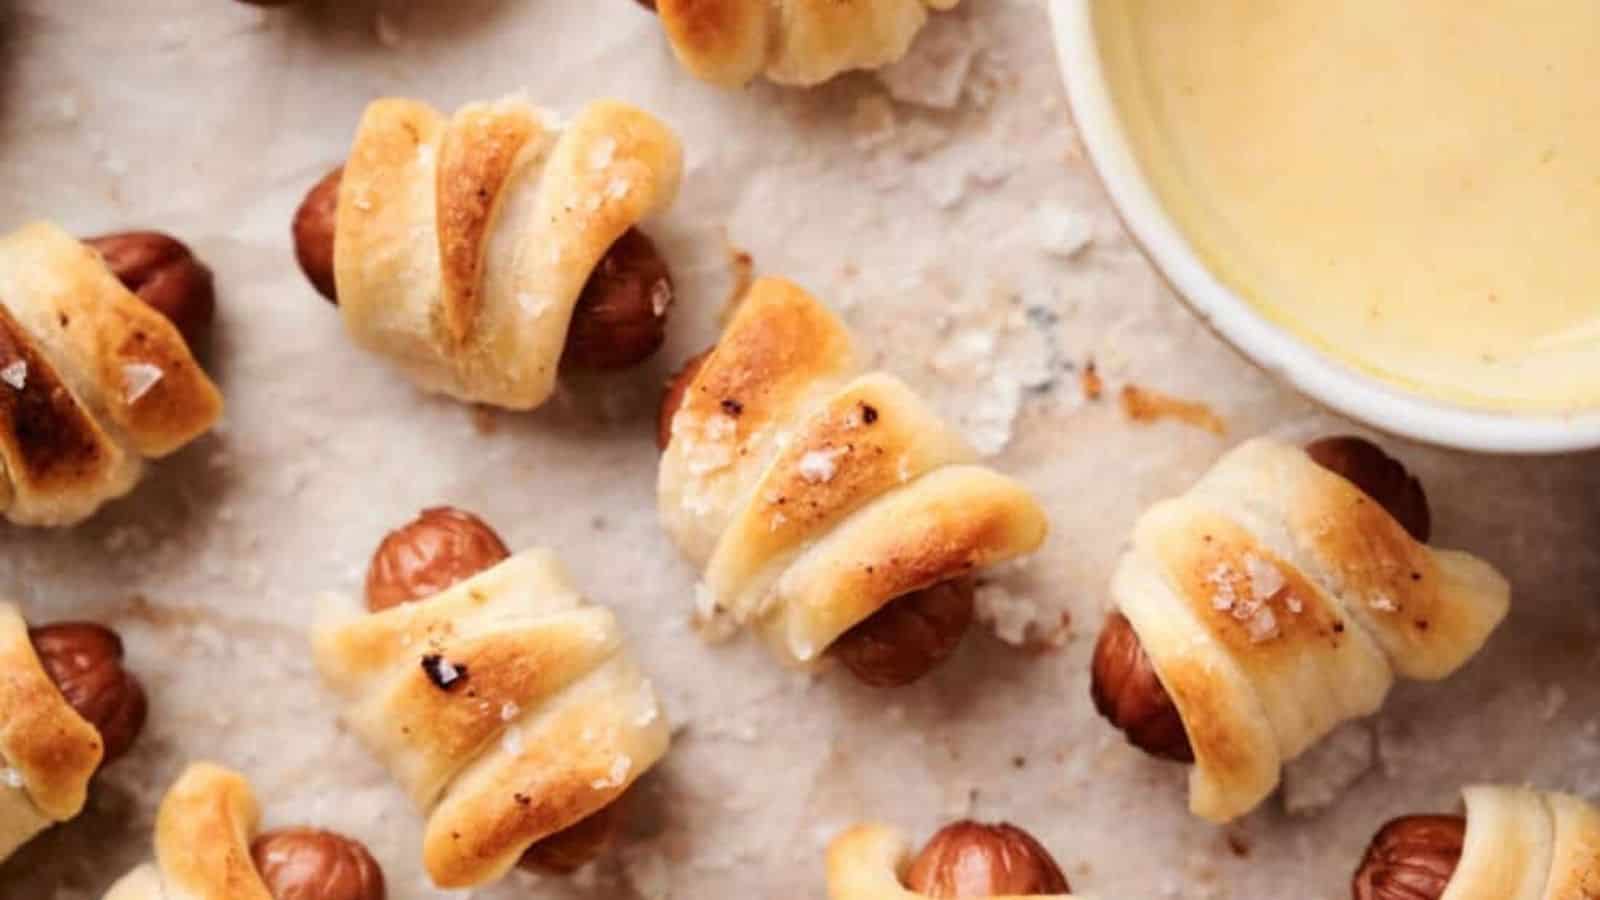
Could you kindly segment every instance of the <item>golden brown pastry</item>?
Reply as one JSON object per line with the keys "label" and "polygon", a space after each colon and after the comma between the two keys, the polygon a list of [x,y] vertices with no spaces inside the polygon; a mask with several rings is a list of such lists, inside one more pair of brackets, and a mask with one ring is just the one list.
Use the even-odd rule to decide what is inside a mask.
{"label": "golden brown pastry", "polygon": [[77,817],[86,802],[90,780],[100,767],[125,754],[142,728],[147,710],[144,691],[136,678],[121,667],[122,646],[115,634],[100,626],[83,623],[65,623],[29,630],[15,606],[0,603],[0,712],[0,862],[47,827]]}
{"label": "golden brown pastry", "polygon": [[828,897],[832,900],[1012,900],[1023,897],[1069,899],[1071,887],[1050,853],[1027,832],[1010,824],[983,824],[963,820],[940,829],[914,857],[905,838],[893,828],[875,824],[861,824],[848,829],[832,841],[827,854]]}
{"label": "golden brown pastry", "polygon": [[0,365],[0,513],[17,525],[75,525],[108,501],[126,494],[140,478],[145,461],[172,453],[211,428],[222,412],[222,397],[196,361],[178,328],[122,284],[98,252],[53,225],[35,222],[0,238]]}
{"label": "golden brown pastry", "polygon": [[513,409],[531,409],[549,398],[560,368],[615,369],[636,363],[659,347],[672,294],[671,279],[653,244],[633,227],[665,210],[675,197],[681,173],[681,148],[671,129],[640,110],[613,101],[594,102],[565,124],[518,96],[465,106],[451,117],[411,99],[382,99],[367,107],[347,163],[312,190],[295,216],[296,256],[314,285],[340,308],[349,334],[359,345],[388,359],[426,391]]}
{"label": "golden brown pastry", "polygon": [[614,806],[629,786],[665,754],[669,732],[651,684],[631,661],[613,613],[583,601],[553,553],[537,549],[506,557],[503,542],[480,520],[457,509],[435,508],[385,539],[368,570],[366,613],[353,608],[330,612],[312,629],[315,661],[326,682],[345,702],[345,723],[382,759],[428,818],[423,849],[424,867],[441,888],[475,887],[498,880],[515,864],[564,873],[580,866],[606,846],[617,825]]}
{"label": "golden brown pastry", "polygon": [[798,665],[813,663],[830,649],[868,683],[897,684],[919,676],[950,651],[971,618],[971,575],[985,567],[1031,552],[1041,544],[1047,529],[1044,513],[1024,486],[976,463],[976,453],[903,382],[882,372],[863,373],[845,326],[818,302],[790,282],[764,278],[754,284],[715,349],[669,390],[663,420],[670,423],[657,487],[661,514],[667,532],[704,574],[696,599],[697,616],[715,632],[723,625],[754,625],[783,660]]}
{"label": "golden brown pastry", "polygon": [[1142,516],[1112,582],[1113,612],[1096,650],[1092,688],[1097,707],[1137,745],[1161,757],[1193,762],[1190,809],[1206,819],[1222,823],[1251,810],[1277,786],[1282,766],[1345,721],[1377,710],[1396,676],[1430,681],[1445,678],[1473,656],[1509,610],[1509,585],[1490,565],[1468,554],[1427,546],[1429,518],[1421,486],[1395,461],[1367,441],[1346,438],[1320,442],[1304,449],[1269,439],[1252,440],[1230,452],[1189,493],[1154,506]]}
{"label": "golden brown pastry", "polygon": [[1600,896],[1600,810],[1573,796],[1514,787],[1478,786],[1465,789],[1466,815],[1407,816],[1389,822],[1377,833],[1351,883],[1354,900],[1590,900]]}
{"label": "golden brown pastry", "polygon": [[654,0],[655,7],[677,58],[696,77],[726,87],[742,86],[761,74],[776,83],[807,86],[824,82],[847,70],[876,68],[902,59],[932,11],[952,10],[961,0],[793,0],[781,3],[774,0]]}
{"label": "golden brown pastry", "polygon": [[306,828],[291,828],[259,833],[260,808],[248,782],[240,775],[213,763],[192,763],[163,797],[155,826],[155,861],[138,867],[119,880],[105,896],[107,900],[384,900],[386,891],[382,870],[360,842],[331,832]]}

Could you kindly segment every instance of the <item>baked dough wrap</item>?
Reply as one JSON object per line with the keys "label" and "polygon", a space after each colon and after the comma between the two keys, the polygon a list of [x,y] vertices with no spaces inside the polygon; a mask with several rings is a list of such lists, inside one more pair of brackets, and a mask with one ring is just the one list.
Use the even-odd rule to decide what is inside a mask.
{"label": "baked dough wrap", "polygon": [[689,559],[704,571],[696,606],[704,624],[756,625],[781,658],[795,666],[815,661],[841,635],[897,597],[1033,551],[1048,531],[1043,511],[1024,486],[975,463],[976,453],[900,380],[880,372],[861,374],[849,335],[835,315],[791,282],[763,278],[753,285],[718,344],[694,376],[671,423],[672,438],[662,458],[657,494],[664,526]]}
{"label": "baked dough wrap", "polygon": [[459,888],[483,885],[502,877],[534,842],[566,829],[611,803],[666,753],[670,734],[652,686],[627,654],[614,613],[584,601],[552,551],[529,549],[430,598],[370,614],[326,613],[312,630],[314,660],[326,683],[343,699],[345,724],[383,761],[427,818],[423,850],[424,866],[439,887]]}
{"label": "baked dough wrap", "polygon": [[1573,796],[1512,787],[1476,786],[1463,790],[1467,811],[1467,828],[1462,856],[1441,900],[1591,900],[1600,896],[1600,810]]}
{"label": "baked dough wrap", "polygon": [[902,59],[927,19],[929,10],[952,10],[961,0],[712,0],[656,0],[657,11],[677,59],[696,77],[727,87],[741,86],[761,74],[777,83],[806,86],[824,82],[847,70],[876,68]]}
{"label": "baked dough wrap", "polygon": [[274,900],[251,858],[250,843],[259,829],[260,811],[252,788],[242,776],[215,764],[201,762],[190,765],[163,797],[157,816],[154,838],[156,861],[137,867],[113,885],[103,900]]}
{"label": "baked dough wrap", "polygon": [[104,742],[93,725],[77,713],[46,672],[31,641],[27,627],[15,605],[0,602],[0,771],[0,862],[9,857],[16,849],[50,826],[77,817],[86,802],[88,785],[103,759]]}
{"label": "baked dough wrap", "polygon": [[0,236],[0,513],[18,525],[70,526],[86,518],[106,502],[128,493],[139,480],[145,460],[168,455],[211,428],[222,413],[222,399],[173,324],[122,285],[97,252],[54,225],[38,222]]}
{"label": "baked dough wrap", "polygon": [[1465,553],[1434,549],[1413,539],[1397,521],[1350,482],[1316,464],[1300,447],[1260,438],[1231,451],[1185,495],[1154,505],[1138,520],[1133,540],[1112,578],[1112,598],[1135,630],[1181,716],[1196,758],[1190,777],[1192,811],[1221,823],[1250,811],[1276,787],[1283,765],[1345,721],[1377,710],[1396,675],[1417,679],[1443,679],[1474,655],[1509,610],[1509,585],[1490,565]]}
{"label": "baked dough wrap", "polygon": [[[910,890],[904,885],[903,876],[911,861],[912,848],[902,833],[890,827],[878,824],[859,824],[844,831],[829,844],[826,863],[829,900],[928,900],[924,895]],[[1069,894],[1025,895],[1033,900],[1091,900],[1083,895]],[[1024,900],[1016,896],[994,896],[986,900]]]}
{"label": "baked dough wrap", "polygon": [[356,343],[389,359],[426,391],[513,409],[535,408],[551,395],[574,307],[601,257],[629,228],[665,210],[676,195],[682,167],[680,142],[668,127],[645,112],[612,100],[592,103],[564,125],[522,97],[468,105],[448,117],[422,102],[388,98],[371,103],[363,116],[340,182],[333,269],[344,323]]}

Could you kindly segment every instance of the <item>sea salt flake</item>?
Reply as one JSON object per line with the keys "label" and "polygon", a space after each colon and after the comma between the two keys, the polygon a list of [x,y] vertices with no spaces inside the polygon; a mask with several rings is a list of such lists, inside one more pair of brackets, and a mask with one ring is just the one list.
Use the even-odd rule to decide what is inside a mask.
{"label": "sea salt flake", "polygon": [[646,681],[641,684],[637,701],[638,711],[634,719],[634,726],[641,728],[650,725],[660,716],[660,708],[651,683]]}
{"label": "sea salt flake", "polygon": [[28,369],[26,361],[22,359],[17,359],[0,369],[0,380],[19,392],[25,387]]}
{"label": "sea salt flake", "polygon": [[501,706],[499,715],[502,721],[508,722],[516,718],[520,713],[520,707],[516,702],[508,701]]}
{"label": "sea salt flake", "polygon": [[974,599],[976,616],[979,621],[990,626],[996,636],[1007,643],[1016,646],[1026,646],[1030,632],[1041,618],[1037,604],[1029,597],[1014,594],[1000,585],[983,585],[976,590]]}
{"label": "sea salt flake", "polygon": [[799,461],[798,470],[802,478],[814,484],[831,482],[837,473],[837,460],[846,451],[842,448],[828,448],[828,449],[808,451]]}
{"label": "sea salt flake", "polygon": [[1233,572],[1225,563],[1220,563],[1203,576],[1203,580],[1214,589],[1212,600],[1212,605],[1214,609],[1225,611],[1233,610],[1237,602],[1238,598],[1233,582]]}
{"label": "sea salt flake", "polygon": [[0,769],[0,782],[11,788],[22,788],[24,785],[24,780],[22,774],[14,768],[8,767]]}
{"label": "sea salt flake", "polygon": [[1298,596],[1291,592],[1285,596],[1285,604],[1289,611],[1294,614],[1300,614],[1303,610],[1303,602]]}
{"label": "sea salt flake", "polygon": [[1269,606],[1261,605],[1247,621],[1246,628],[1247,633],[1252,642],[1261,643],[1272,639],[1278,636],[1279,632],[1275,615]]}
{"label": "sea salt flake", "polygon": [[897,463],[896,475],[899,482],[904,483],[910,480],[912,476],[912,470],[910,454],[906,453],[900,456]]}
{"label": "sea salt flake", "polygon": [[623,785],[632,769],[632,759],[624,753],[614,759],[606,777],[592,781],[593,789],[602,790],[617,787]]}
{"label": "sea salt flake", "polygon": [[1389,595],[1382,593],[1376,593],[1369,598],[1369,606],[1375,610],[1385,612],[1393,612],[1398,611],[1399,607],[1398,603]]}
{"label": "sea salt flake", "polygon": [[1083,252],[1093,242],[1094,230],[1092,221],[1085,216],[1069,208],[1057,206],[1047,206],[1039,210],[1035,217],[1035,232],[1039,246],[1047,254],[1063,259],[1071,259]]}
{"label": "sea salt flake", "polygon": [[166,375],[162,369],[149,363],[125,363],[121,370],[125,397],[128,402],[133,403],[138,401],[148,393]]}
{"label": "sea salt flake", "polygon": [[1280,593],[1287,583],[1282,571],[1274,564],[1253,554],[1247,554],[1244,561],[1246,573],[1250,580],[1252,597],[1257,600],[1268,600]]}

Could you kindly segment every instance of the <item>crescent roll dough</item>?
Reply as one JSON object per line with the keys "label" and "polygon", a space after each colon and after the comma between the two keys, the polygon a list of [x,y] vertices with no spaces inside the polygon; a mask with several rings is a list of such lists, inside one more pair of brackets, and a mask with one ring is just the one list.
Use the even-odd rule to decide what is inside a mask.
{"label": "crescent roll dough", "polygon": [[761,75],[782,84],[815,85],[848,70],[876,68],[901,59],[928,18],[928,10],[950,10],[961,0],[708,0],[656,0],[657,11],[678,60],[697,77],[724,86],[740,86]]}
{"label": "crescent roll dough", "polygon": [[213,763],[192,763],[167,792],[158,811],[154,837],[156,860],[131,871],[110,888],[103,900],[274,900],[251,859],[250,844],[259,827],[260,811],[251,787],[242,776]]}
{"label": "crescent roll dough", "polygon": [[[903,872],[910,864],[912,852],[909,842],[896,829],[876,824],[862,824],[851,827],[833,840],[828,848],[826,865],[829,900],[928,900],[925,895],[908,890],[902,881]],[[1087,900],[1080,895],[1030,895],[1031,900],[1070,900],[1075,896]],[[1022,900],[1022,897],[998,896],[986,900]]]}
{"label": "crescent roll dough", "polygon": [[658,491],[664,526],[690,559],[705,571],[697,604],[702,617],[758,626],[781,657],[796,665],[813,661],[843,633],[897,597],[1037,549],[1048,530],[1043,512],[1025,487],[980,465],[966,443],[902,382],[882,372],[862,374],[843,323],[791,282],[763,278],[753,286],[718,344],[696,373],[671,424],[672,438],[662,459]]}
{"label": "crescent roll dough", "polygon": [[1441,900],[1592,900],[1600,895],[1600,810],[1572,796],[1508,787],[1478,786],[1465,789],[1467,829],[1461,858]]}
{"label": "crescent roll dough", "polygon": [[495,102],[471,104],[448,117],[424,103],[403,99],[381,99],[366,108],[339,189],[334,266],[339,302],[346,328],[357,344],[389,359],[424,389],[465,400],[516,409],[535,408],[551,394],[574,307],[593,270],[610,246],[631,227],[665,209],[675,197],[681,173],[681,150],[676,136],[661,122],[637,109],[611,101],[593,103],[565,125],[521,97],[509,97]]}
{"label": "crescent roll dough", "polygon": [[168,455],[211,428],[221,414],[222,400],[172,323],[125,288],[95,251],[54,225],[36,222],[0,237],[0,513],[18,525],[71,525],[85,519],[106,502],[128,493],[139,479],[145,460]]}
{"label": "crescent roll dough", "polygon": [[1251,810],[1277,786],[1282,765],[1345,721],[1377,710],[1395,677],[1443,679],[1474,655],[1509,610],[1509,586],[1489,564],[1461,552],[1434,549],[1416,541],[1380,506],[1345,479],[1319,466],[1299,447],[1261,438],[1230,452],[1186,494],[1151,507],[1137,523],[1132,544],[1113,575],[1112,596],[1137,633],[1183,721],[1197,760],[1191,774],[1191,809],[1203,818],[1222,823]]}
{"label": "crescent roll dough", "polygon": [[76,817],[85,805],[89,782],[102,761],[104,746],[100,735],[92,724],[80,716],[46,673],[31,641],[26,624],[15,606],[0,602],[0,862],[47,827]]}
{"label": "crescent roll dough", "polygon": [[344,721],[388,767],[428,819],[423,850],[425,868],[438,885],[452,889],[482,885],[502,877],[531,845],[605,808],[666,753],[670,735],[652,686],[627,655],[615,615],[580,598],[553,552],[530,549],[428,599],[376,613],[325,617],[313,630],[314,659],[327,684],[346,701]]}

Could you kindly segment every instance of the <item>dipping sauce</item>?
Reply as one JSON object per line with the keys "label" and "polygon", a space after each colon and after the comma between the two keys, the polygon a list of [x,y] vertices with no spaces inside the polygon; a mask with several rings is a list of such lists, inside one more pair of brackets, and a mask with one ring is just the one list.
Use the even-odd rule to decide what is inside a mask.
{"label": "dipping sauce", "polygon": [[1168,211],[1215,274],[1268,317],[1333,357],[1407,389],[1460,405],[1499,410],[1572,411],[1600,408],[1600,1],[1579,0],[1098,0],[1094,22],[1113,94],[1134,151]]}

